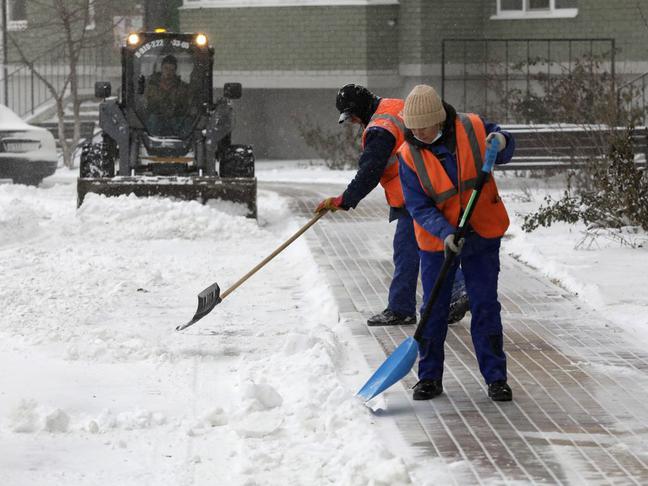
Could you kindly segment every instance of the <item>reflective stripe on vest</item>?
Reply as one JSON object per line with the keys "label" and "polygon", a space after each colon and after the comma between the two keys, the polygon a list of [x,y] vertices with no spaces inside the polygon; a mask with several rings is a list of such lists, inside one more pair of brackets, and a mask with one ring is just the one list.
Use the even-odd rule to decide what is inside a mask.
{"label": "reflective stripe on vest", "polygon": [[[471,150],[476,171],[477,175],[481,170],[483,163],[480,147],[475,135],[474,128],[470,119],[465,113],[458,113],[457,115],[461,122],[466,132]],[[476,183],[476,176],[475,178],[467,179],[461,182],[464,188],[471,189],[475,187]]]}
{"label": "reflective stripe on vest", "polygon": [[469,118],[465,113],[457,113],[458,116],[467,134],[474,160],[475,164],[476,172],[478,174],[482,167],[483,161],[478,141],[477,141],[476,137],[472,123]]}
{"label": "reflective stripe on vest", "polygon": [[421,154],[418,147],[408,142],[408,144],[413,161],[422,186],[427,195],[438,205],[442,202],[457,194],[457,188],[455,187],[441,194],[437,194],[430,179]]}
{"label": "reflective stripe on vest", "polygon": [[391,167],[398,162],[398,158],[395,154],[391,156],[390,157],[386,166],[386,169]]}
{"label": "reflective stripe on vest", "polygon": [[383,113],[381,114],[377,114],[371,117],[368,127],[373,121],[383,119],[388,120],[395,124],[400,131],[403,132],[405,131],[405,127],[403,121],[396,117],[387,113]]}
{"label": "reflective stripe on vest", "polygon": [[[405,130],[404,122],[398,118],[394,116],[387,113],[383,113],[372,116],[370,123],[374,121],[383,119],[392,122],[403,134]],[[390,157],[386,166],[386,169],[389,168],[398,162],[398,159],[394,151],[391,157]],[[396,150],[399,147],[395,147]]]}
{"label": "reflective stripe on vest", "polygon": [[[369,123],[368,128],[372,126],[371,123],[377,120],[387,120],[394,124],[402,134],[406,129],[402,120],[397,117],[387,113],[382,113],[380,114],[376,114],[371,118]],[[396,149],[399,147],[395,147],[394,153],[390,157],[387,164],[385,169],[389,168],[398,162],[398,159],[396,155]]]}
{"label": "reflective stripe on vest", "polygon": [[[421,154],[418,147],[408,142],[413,161],[423,188],[427,195],[438,205],[457,194],[458,191],[456,187],[440,194],[436,193],[430,180]],[[461,122],[467,134],[477,174],[482,169],[483,161],[472,123],[467,115],[463,113],[458,113],[457,115]],[[462,186],[469,189],[475,188],[476,178],[461,181]]]}
{"label": "reflective stripe on vest", "polygon": [[365,142],[368,130],[374,127],[376,127],[386,131],[394,137],[394,146],[391,153],[388,158],[384,169],[380,179],[380,183],[384,190],[388,205],[395,208],[404,207],[404,198],[398,172],[398,159],[396,155],[397,150],[404,141],[405,135],[405,129],[401,114],[404,103],[401,99],[383,98],[379,103],[378,107],[363,132],[362,139],[362,148],[365,149]]}

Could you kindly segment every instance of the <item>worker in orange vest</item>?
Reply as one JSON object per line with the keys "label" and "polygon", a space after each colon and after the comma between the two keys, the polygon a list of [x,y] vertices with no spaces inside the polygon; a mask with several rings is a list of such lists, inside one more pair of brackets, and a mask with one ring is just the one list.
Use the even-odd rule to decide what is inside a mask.
{"label": "worker in orange vest", "polygon": [[495,401],[511,401],[513,392],[507,382],[506,358],[503,347],[503,333],[497,289],[500,266],[499,252],[501,239],[509,225],[508,216],[492,175],[485,183],[469,222],[469,230],[464,238],[455,243],[454,236],[462,212],[467,206],[478,174],[481,169],[487,143],[495,137],[499,143],[499,151],[495,164],[510,162],[516,144],[511,134],[500,130],[500,126],[486,121],[476,114],[457,113],[451,105],[443,102],[432,86],[418,85],[409,94],[404,104],[403,117],[407,130],[404,143],[398,150],[399,170],[406,206],[413,218],[416,238],[420,251],[424,301],[427,301],[446,254],[453,253],[456,257],[432,309],[423,337],[419,358],[419,382],[414,388],[414,400],[429,400],[443,392],[442,380],[444,361],[444,344],[448,330],[447,321],[453,278],[458,265],[462,266],[471,309],[471,334],[480,370],[488,387],[488,396]]}
{"label": "worker in orange vest", "polygon": [[[389,221],[398,220],[393,242],[394,273],[389,290],[387,309],[368,319],[367,324],[371,326],[416,324],[416,293],[419,271],[419,252],[414,233],[412,218],[404,207],[404,198],[398,174],[397,148],[405,141],[405,129],[402,118],[403,99],[380,98],[363,86],[348,84],[339,89],[336,99],[336,106],[340,114],[339,123],[349,122],[363,126],[362,151],[358,164],[358,172],[341,196],[325,198],[316,208],[316,213],[326,208],[331,211],[352,209],[380,183],[384,189],[387,202],[390,208]],[[453,323],[462,319],[468,309],[468,300],[462,275],[459,271],[454,285],[449,323]]]}

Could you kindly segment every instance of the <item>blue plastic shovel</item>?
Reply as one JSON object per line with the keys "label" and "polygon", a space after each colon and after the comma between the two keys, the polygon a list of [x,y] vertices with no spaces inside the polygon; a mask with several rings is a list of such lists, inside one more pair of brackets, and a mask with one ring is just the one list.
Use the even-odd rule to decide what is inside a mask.
{"label": "blue plastic shovel", "polygon": [[[423,334],[433,306],[440,292],[441,287],[452,264],[456,254],[450,252],[445,258],[441,269],[437,277],[431,293],[413,337],[409,337],[401,343],[375,372],[357,394],[366,401],[370,400],[384,391],[407,375],[412,368],[419,353],[419,346],[423,344]],[[481,190],[489,174],[492,170],[497,155],[499,142],[494,138],[488,145],[485,156],[486,161],[483,165],[468,203],[456,231],[454,241],[458,242],[464,236],[467,229],[467,224],[479,198]]]}

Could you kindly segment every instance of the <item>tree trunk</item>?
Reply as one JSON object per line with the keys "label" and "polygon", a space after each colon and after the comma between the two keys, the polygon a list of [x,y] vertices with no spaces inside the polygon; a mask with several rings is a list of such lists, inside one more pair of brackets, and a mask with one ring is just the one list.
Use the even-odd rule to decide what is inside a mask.
{"label": "tree trunk", "polygon": [[70,145],[66,139],[64,119],[65,111],[64,113],[65,105],[65,97],[64,94],[55,98],[56,102],[56,107],[58,126],[58,131],[59,141],[62,151],[64,167],[73,168],[73,164]]}
{"label": "tree trunk", "polygon": [[[76,147],[80,139],[80,106],[81,102],[79,98],[78,85],[77,64],[73,59],[70,63],[70,101],[72,105],[73,115],[73,139],[72,137],[71,147]],[[74,160],[72,157],[70,169],[74,167]]]}

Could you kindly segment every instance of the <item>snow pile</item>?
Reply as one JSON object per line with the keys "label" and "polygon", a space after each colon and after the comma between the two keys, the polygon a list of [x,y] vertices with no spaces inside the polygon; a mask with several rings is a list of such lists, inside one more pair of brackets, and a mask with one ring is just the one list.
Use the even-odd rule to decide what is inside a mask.
{"label": "snow pile", "polygon": [[25,204],[18,199],[11,199],[2,209],[0,213],[0,247],[10,244],[16,244],[37,236],[40,232],[39,219],[39,214],[34,207]]}
{"label": "snow pile", "polygon": [[[4,370],[0,384],[0,455],[2,484],[174,485],[180,484],[279,485],[293,484],[386,485],[425,484],[448,483],[447,468],[437,460],[413,463],[399,436],[385,436],[368,409],[353,396],[361,380],[370,374],[344,322],[303,238],[299,239],[226,298],[211,314],[181,334],[173,329],[194,315],[197,293],[216,281],[224,292],[305,223],[295,219],[287,201],[272,191],[259,191],[259,223],[243,218],[235,206],[220,201],[206,205],[155,199],[89,197],[77,212],[74,180],[64,173],[55,183],[36,188],[0,184],[0,266],[3,270],[3,291],[0,295],[0,368]],[[645,292],[646,248],[631,249],[605,240],[584,246],[582,226],[557,225],[528,234],[520,230],[522,216],[539,206],[546,190],[518,190],[506,176],[501,187],[513,223],[502,248],[579,296],[637,340],[648,343],[648,297]],[[318,169],[278,168],[259,168],[260,176],[272,180],[288,170],[294,180],[321,181]],[[330,182],[348,180],[347,175],[333,174]],[[636,376],[618,377],[632,387]],[[466,467],[458,461],[450,469]]]}
{"label": "snow pile", "polygon": [[[244,217],[229,214],[215,205],[207,206],[195,201],[179,202],[161,198],[142,199],[131,195],[111,198],[90,194],[78,211],[79,229],[86,237],[100,236],[114,238],[118,241],[133,239],[144,240],[182,239],[191,240],[209,238],[214,238],[219,240],[249,238],[259,237],[263,232],[254,221]],[[114,231],[106,232],[105,226],[113,227]]]}
{"label": "snow pile", "polygon": [[180,202],[149,198],[90,196],[77,212],[74,185],[64,179],[50,187],[0,186],[0,265],[3,269],[4,288],[0,298],[3,313],[0,324],[0,368],[13,371],[2,376],[0,410],[0,453],[6,465],[2,469],[3,484],[159,484],[289,484],[390,485],[411,484],[406,457],[394,453],[372,425],[370,412],[353,397],[357,383],[348,384],[348,376],[358,376],[353,340],[338,317],[336,304],[302,237],[228,297],[210,315],[181,334],[173,329],[194,315],[197,292],[217,280],[223,291],[254,266],[304,223],[293,220],[286,200],[274,193],[259,191],[260,223],[239,216],[231,204]]}

